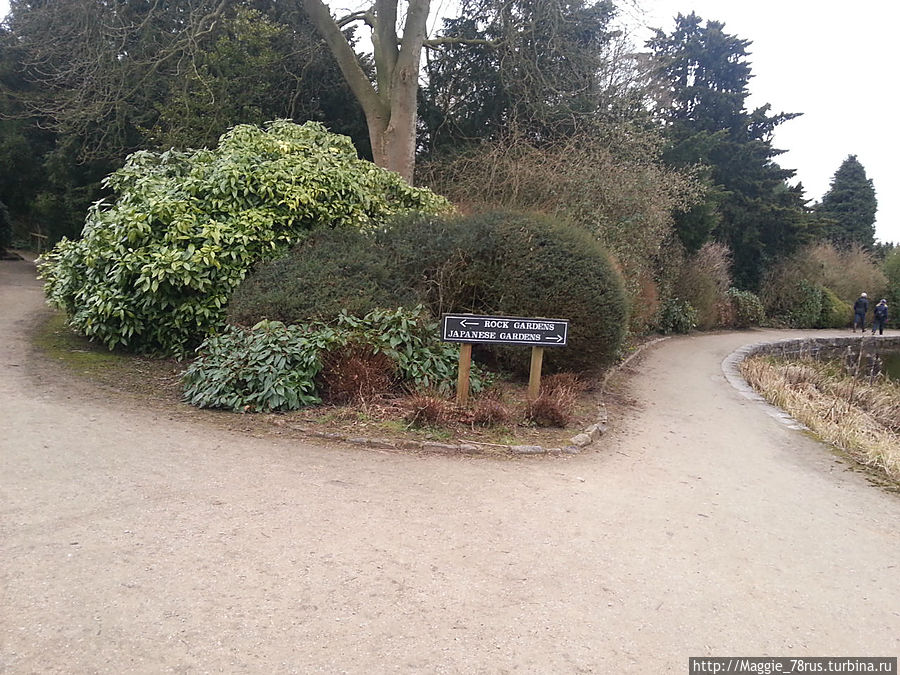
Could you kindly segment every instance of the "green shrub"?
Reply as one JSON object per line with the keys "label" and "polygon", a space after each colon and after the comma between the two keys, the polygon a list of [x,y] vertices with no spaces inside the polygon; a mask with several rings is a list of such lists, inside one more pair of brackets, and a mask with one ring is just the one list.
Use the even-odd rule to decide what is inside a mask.
{"label": "green shrub", "polygon": [[684,334],[688,333],[696,327],[697,316],[697,312],[689,302],[676,298],[670,298],[663,303],[660,314],[659,324],[660,330],[663,334],[678,333]]}
{"label": "green shrub", "polygon": [[817,263],[809,256],[804,257],[796,255],[770,269],[764,279],[761,295],[766,314],[774,324],[798,328],[812,328],[819,324],[822,311],[822,285],[816,280],[821,274]]}
{"label": "green shrub", "polygon": [[[342,332],[344,342],[372,345],[376,352],[384,353],[394,361],[401,382],[416,390],[428,389],[443,392],[449,391],[456,381],[459,350],[457,345],[440,341],[440,325],[431,318],[423,305],[412,309],[399,308],[394,310],[375,309],[360,319],[343,313],[337,317],[337,329]],[[470,379],[470,387],[474,393],[483,387],[483,378],[478,368],[473,368]]]}
{"label": "green shrub", "polygon": [[844,328],[849,326],[851,322],[853,311],[851,305],[842,301],[830,288],[824,287],[821,290],[821,312],[816,327],[821,328]]}
{"label": "green shrub", "polygon": [[751,292],[740,290],[736,288],[731,288],[726,292],[731,305],[732,327],[737,328],[745,328],[760,325],[765,319],[765,311],[761,301],[757,295]]}
{"label": "green shrub", "polygon": [[[334,325],[287,326],[279,321],[263,321],[249,329],[229,325],[221,334],[208,337],[198,350],[198,357],[186,370],[183,377],[185,399],[196,406],[244,411],[290,410],[317,403],[321,400],[323,367],[334,365],[348,354],[365,354],[366,367],[375,364],[384,375],[384,360],[370,356],[385,356],[390,362],[391,379],[369,369],[371,375],[357,392],[368,396],[379,393],[372,388],[377,386],[403,387],[416,390],[424,389],[447,392],[455,384],[458,350],[454,345],[440,342],[437,324],[429,319],[423,307],[412,310],[376,310],[361,318],[340,315]],[[480,391],[484,383],[479,370],[473,369],[471,381],[472,392]],[[353,390],[343,381],[334,393],[339,397]]]}
{"label": "green shrub", "polygon": [[[460,217],[419,217],[397,221],[378,235],[397,274],[403,276],[435,315],[451,312],[467,312],[500,315],[570,319],[568,345],[561,349],[547,349],[543,361],[549,372],[556,370],[582,370],[600,367],[614,360],[627,327],[627,304],[622,280],[605,249],[587,232],[565,222],[531,214],[498,212]],[[512,371],[527,372],[529,361],[521,347],[492,346],[481,349]]]}
{"label": "green shrub", "polygon": [[[608,254],[595,238],[580,228],[545,218],[499,214],[481,219],[469,219],[468,226],[493,226],[498,250],[496,275],[484,292],[493,313],[520,316],[570,319],[568,342],[566,348],[545,350],[545,360],[551,371],[573,371],[595,369],[612,363],[617,356],[628,325],[628,307],[622,279]],[[528,360],[519,348],[506,348],[500,352],[509,367],[527,372]]]}
{"label": "green shrub", "polygon": [[[627,324],[626,302],[621,279],[604,249],[584,230],[531,215],[496,213],[464,217],[420,217],[400,219],[375,233],[374,238],[325,232],[293,250],[287,260],[261,264],[235,295],[236,308],[230,315],[245,322],[264,317],[285,317],[297,322],[327,317],[341,305],[335,298],[351,298],[352,315],[381,306],[422,302],[434,317],[449,312],[462,312],[570,319],[569,343],[566,348],[544,352],[547,369],[575,370],[602,366],[615,358]],[[522,349],[497,347],[485,350],[512,370],[527,370],[528,360]],[[245,313],[242,307],[267,307],[264,314]],[[282,306],[265,305],[273,298],[284,298]],[[351,261],[358,256],[361,264],[354,266]]]}
{"label": "green shrub", "polygon": [[185,371],[183,378],[185,400],[199,407],[230,409],[234,411],[257,411],[290,410],[321,401],[315,391],[314,378],[322,368],[321,353],[331,343],[336,341],[336,336],[322,333],[313,333],[304,328],[265,320],[250,329],[228,326],[221,334],[210,336],[201,346],[198,357]]}
{"label": "green shrub", "polygon": [[809,328],[817,326],[822,315],[822,287],[814,284],[803,278],[795,289],[794,301],[786,316],[788,325],[795,328]]}
{"label": "green shrub", "polygon": [[270,123],[266,129],[241,124],[222,136],[216,150],[132,154],[121,168],[105,180],[118,196],[114,204],[97,203],[89,212],[81,241],[61,240],[41,268],[49,301],[67,312],[72,328],[111,347],[119,345],[141,352],[184,353],[222,323],[228,298],[254,262],[274,256],[301,240],[310,230],[329,227],[373,228],[394,213],[449,210],[449,203],[429,191],[408,186],[396,175],[357,158],[349,138],[329,133],[317,122],[299,126],[284,120]]}
{"label": "green shrub", "polygon": [[895,245],[891,251],[887,254],[883,263],[882,270],[888,281],[887,286],[888,289],[885,296],[887,300],[889,308],[889,324],[896,327],[900,327],[900,245]]}
{"label": "green shrub", "polygon": [[352,316],[361,316],[378,307],[416,306],[417,300],[412,289],[399,283],[386,261],[384,251],[375,246],[372,236],[357,230],[342,228],[315,232],[283,257],[257,264],[235,291],[228,303],[227,321],[241,325],[252,325],[263,319],[279,320],[288,323],[301,323],[317,320],[332,321],[343,311]]}

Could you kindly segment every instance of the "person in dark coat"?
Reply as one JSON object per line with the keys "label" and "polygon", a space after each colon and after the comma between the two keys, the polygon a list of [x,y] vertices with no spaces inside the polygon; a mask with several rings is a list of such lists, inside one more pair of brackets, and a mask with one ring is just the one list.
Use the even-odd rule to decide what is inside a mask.
{"label": "person in dark coat", "polygon": [[879,335],[883,335],[883,330],[888,318],[888,307],[885,299],[881,299],[874,309],[874,315],[872,333],[874,335],[877,327]]}
{"label": "person in dark coat", "polygon": [[860,296],[856,301],[854,305],[854,311],[853,332],[856,332],[856,326],[859,325],[861,331],[865,331],[865,317],[868,310],[868,304],[867,293],[862,292]]}

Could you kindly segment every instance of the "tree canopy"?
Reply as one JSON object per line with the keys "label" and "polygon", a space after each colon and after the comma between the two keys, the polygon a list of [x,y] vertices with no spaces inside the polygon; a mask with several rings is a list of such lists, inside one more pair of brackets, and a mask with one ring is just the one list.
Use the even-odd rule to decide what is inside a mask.
{"label": "tree canopy", "polygon": [[474,140],[497,139],[512,128],[535,139],[571,134],[574,128],[611,117],[612,111],[626,104],[629,69],[620,34],[610,27],[617,10],[611,0],[587,1],[535,0],[468,0],[462,4],[459,18],[445,19],[440,36],[427,42],[426,82],[422,92],[422,144],[428,152]]}
{"label": "tree canopy", "polygon": [[236,123],[260,123],[275,118],[326,121],[332,130],[351,136],[363,155],[369,153],[364,120],[339,72],[304,11],[274,0],[176,0],[164,3],[88,0],[36,3],[13,0],[10,13],[0,30],[0,156],[7,160],[0,171],[0,185],[15,218],[33,221],[53,237],[78,234],[89,204],[104,195],[99,180],[120,166],[128,154],[136,150],[199,147],[215,144],[218,137]]}

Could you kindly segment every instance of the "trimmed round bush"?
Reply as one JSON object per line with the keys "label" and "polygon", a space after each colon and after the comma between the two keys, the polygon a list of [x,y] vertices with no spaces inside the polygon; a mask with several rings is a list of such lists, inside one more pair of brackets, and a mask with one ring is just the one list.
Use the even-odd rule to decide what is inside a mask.
{"label": "trimmed round bush", "polygon": [[256,265],[232,295],[228,305],[227,320],[233,324],[251,326],[264,319],[281,321],[285,323],[302,323],[315,320],[331,321],[343,311],[352,316],[362,316],[375,308],[398,307],[414,307],[417,303],[415,292],[394,276],[382,250],[376,246],[372,236],[359,230],[341,228],[314,232],[285,256]]}
{"label": "trimmed round bush", "polygon": [[315,229],[343,227],[372,230],[392,215],[414,211],[449,211],[449,202],[427,190],[410,187],[398,175],[359,159],[349,138],[327,132],[322,125],[310,122],[301,126],[282,120],[269,123],[265,129],[243,124],[221,136],[217,149],[154,153],[144,151],[131,154],[123,167],[105,180],[118,197],[112,205],[100,201],[90,210],[80,241],[62,240],[44,259],[41,271],[49,301],[67,312],[72,328],[111,347],[122,346],[134,351],[179,354],[188,351],[223,323],[227,300],[254,263],[285,251]]}
{"label": "trimmed round bush", "polygon": [[[403,219],[378,234],[397,268],[418,288],[422,300],[434,313],[467,312],[500,315],[570,319],[567,347],[545,349],[544,362],[547,371],[599,369],[616,358],[628,324],[627,302],[623,281],[605,248],[584,229],[559,220],[531,214],[496,212],[459,217],[423,217]],[[528,351],[520,347],[483,347],[509,369],[525,374],[529,364]]]}
{"label": "trimmed round bush", "polygon": [[[460,312],[570,319],[569,346],[545,351],[546,368],[572,370],[600,367],[615,359],[627,325],[627,303],[622,281],[605,249],[586,230],[537,216],[511,213],[496,213],[463,217],[425,216],[400,218],[374,233],[321,232],[292,250],[287,258],[260,264],[235,293],[229,317],[247,324],[264,318],[300,322],[316,319],[328,320],[344,308],[358,316],[370,309],[424,304],[435,318],[447,312]],[[526,349],[494,347],[485,349],[511,370],[526,371],[529,361]]]}
{"label": "trimmed round bush", "polygon": [[[627,300],[622,279],[607,252],[597,240],[583,229],[547,218],[497,214],[467,221],[472,225],[493,230],[497,245],[495,274],[484,291],[491,313],[519,316],[570,319],[568,342],[565,348],[545,350],[544,357],[549,370],[589,370],[611,364],[617,356],[628,325]],[[509,347],[498,350],[507,366],[526,373],[530,360],[522,349]]]}

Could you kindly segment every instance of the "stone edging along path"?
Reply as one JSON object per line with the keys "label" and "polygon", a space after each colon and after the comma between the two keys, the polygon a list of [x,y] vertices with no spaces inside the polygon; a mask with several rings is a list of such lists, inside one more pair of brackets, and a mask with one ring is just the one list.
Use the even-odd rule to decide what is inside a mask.
{"label": "stone edging along path", "polygon": [[874,353],[879,347],[900,348],[900,336],[888,336],[868,337],[864,334],[859,337],[852,336],[821,338],[812,337],[787,339],[746,345],[736,350],[723,360],[721,366],[724,376],[733,387],[746,398],[758,402],[769,415],[790,428],[800,430],[809,430],[806,426],[796,420],[786,412],[770,403],[750,386],[740,373],[740,364],[744,359],[760,354],[795,358],[825,354],[831,357],[838,357],[849,347],[860,347],[864,353]]}
{"label": "stone edging along path", "polygon": [[[457,443],[443,443],[430,441],[396,440],[385,438],[357,437],[339,433],[318,431],[299,426],[291,427],[295,430],[310,436],[372,448],[420,451],[431,453],[476,455],[487,454],[537,455],[554,454],[577,454],[601,437],[607,431],[608,415],[605,406],[601,403],[598,407],[598,415],[595,421],[570,439],[568,445],[557,447],[545,447],[537,445],[516,445],[496,444],[473,441],[464,441]],[[634,352],[604,375],[600,386],[601,396],[610,377],[620,370],[649,347],[668,339],[666,335],[638,346]]]}

